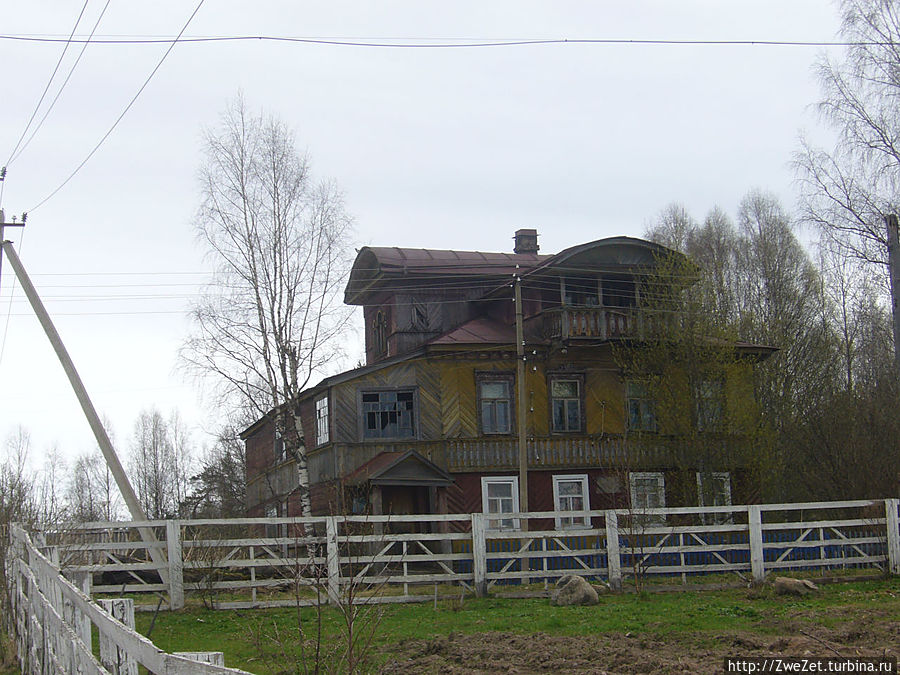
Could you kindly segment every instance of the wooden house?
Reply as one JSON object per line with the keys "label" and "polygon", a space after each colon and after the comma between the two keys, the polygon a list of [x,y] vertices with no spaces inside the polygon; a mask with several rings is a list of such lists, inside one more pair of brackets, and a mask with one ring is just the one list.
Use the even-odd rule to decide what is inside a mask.
{"label": "wooden house", "polygon": [[[517,391],[516,284],[521,294],[524,366],[527,504],[529,511],[573,511],[631,504],[640,507],[673,505],[674,501],[730,503],[732,489],[738,488],[740,462],[708,463],[694,480],[684,466],[676,479],[678,439],[668,432],[641,380],[631,380],[617,357],[617,349],[646,349],[644,335],[649,324],[641,297],[643,281],[666,259],[682,256],[649,241],[626,237],[605,238],[549,255],[540,255],[536,230],[518,230],[513,253],[500,253],[365,247],[358,252],[345,292],[345,303],[364,307],[366,365],[328,378],[303,393],[298,401],[309,467],[313,513],[511,513],[520,510],[519,404]],[[249,515],[297,515],[296,469],[267,416],[245,430]],[[755,361],[766,357],[773,349],[741,343],[732,345],[738,357],[731,375],[705,386],[707,435],[726,448],[741,442],[740,435],[708,424],[736,397],[753,397],[744,386]],[[490,521],[497,528],[515,528],[515,520],[500,517]],[[674,481],[686,482],[691,484],[675,498]],[[568,526],[578,526],[577,519],[562,518]]]}

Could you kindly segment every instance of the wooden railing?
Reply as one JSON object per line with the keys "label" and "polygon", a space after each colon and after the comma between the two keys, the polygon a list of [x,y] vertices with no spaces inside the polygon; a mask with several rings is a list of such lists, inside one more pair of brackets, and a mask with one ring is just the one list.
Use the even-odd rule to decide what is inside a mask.
{"label": "wooden railing", "polygon": [[537,330],[542,338],[554,340],[590,339],[597,340],[611,340],[623,338],[642,338],[652,334],[663,335],[678,330],[678,314],[670,311],[632,307],[628,308],[606,307],[561,307],[547,310],[529,320],[527,330],[533,334]]}
{"label": "wooden railing", "polygon": [[[311,454],[308,460],[314,482],[331,480],[348,473],[380,453],[413,450],[449,472],[515,469],[518,465],[518,443],[514,437],[484,437],[425,441],[406,441],[371,443],[337,444]],[[591,467],[636,470],[676,465],[690,460],[678,456],[687,449],[678,437],[657,434],[629,435],[592,435],[531,437],[527,439],[528,465],[530,469]],[[726,459],[729,465],[741,465],[741,457],[749,456],[746,450],[747,439],[737,436],[711,436],[706,440],[716,456]]]}

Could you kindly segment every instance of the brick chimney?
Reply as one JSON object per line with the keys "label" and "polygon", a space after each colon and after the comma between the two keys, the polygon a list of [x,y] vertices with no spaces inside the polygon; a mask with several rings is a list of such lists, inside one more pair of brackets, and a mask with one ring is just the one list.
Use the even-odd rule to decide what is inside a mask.
{"label": "brick chimney", "polygon": [[514,252],[517,254],[537,254],[539,250],[537,240],[538,234],[536,229],[520,229],[515,232],[514,241],[515,241]]}

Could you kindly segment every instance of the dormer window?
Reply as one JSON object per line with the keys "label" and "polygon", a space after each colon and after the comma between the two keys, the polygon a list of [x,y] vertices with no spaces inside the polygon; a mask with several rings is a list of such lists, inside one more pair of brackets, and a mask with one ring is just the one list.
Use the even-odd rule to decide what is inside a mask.
{"label": "dormer window", "polygon": [[373,326],[373,345],[375,357],[378,358],[385,356],[387,349],[387,322],[384,312],[379,310],[376,314]]}

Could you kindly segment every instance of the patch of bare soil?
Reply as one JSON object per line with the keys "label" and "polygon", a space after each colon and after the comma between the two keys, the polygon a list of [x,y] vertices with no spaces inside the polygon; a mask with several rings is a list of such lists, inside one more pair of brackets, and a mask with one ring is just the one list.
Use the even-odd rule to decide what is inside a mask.
{"label": "patch of bare soil", "polygon": [[749,633],[728,633],[691,636],[655,636],[640,634],[607,634],[592,636],[564,637],[541,634],[488,633],[476,634],[452,633],[448,636],[425,640],[409,640],[392,646],[382,673],[438,673],[452,675],[510,673],[522,674],[539,673],[646,674],[723,673],[724,658],[728,656],[808,656],[825,657],[844,656],[897,657],[900,652],[900,624],[885,617],[872,617],[841,622],[838,628],[811,627],[800,614],[773,627],[779,632],[774,636]]}

